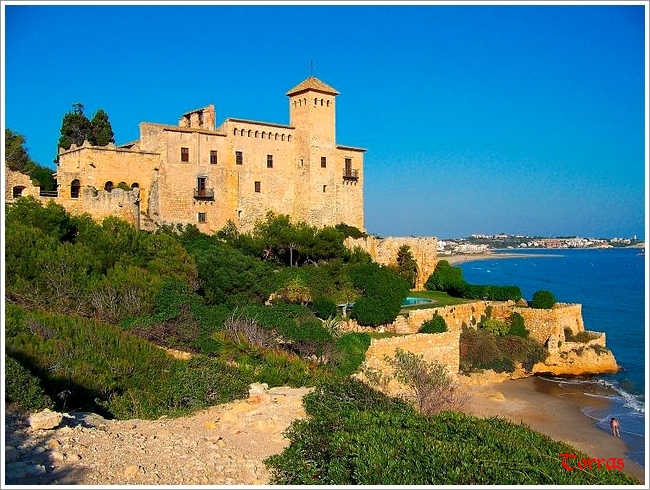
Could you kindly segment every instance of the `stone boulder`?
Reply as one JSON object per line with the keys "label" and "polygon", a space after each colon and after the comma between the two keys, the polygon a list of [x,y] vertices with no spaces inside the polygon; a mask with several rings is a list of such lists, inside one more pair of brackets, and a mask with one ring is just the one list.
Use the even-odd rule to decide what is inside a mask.
{"label": "stone boulder", "polygon": [[29,424],[32,430],[47,430],[57,428],[61,423],[63,418],[63,414],[46,409],[45,410],[30,415],[28,419]]}

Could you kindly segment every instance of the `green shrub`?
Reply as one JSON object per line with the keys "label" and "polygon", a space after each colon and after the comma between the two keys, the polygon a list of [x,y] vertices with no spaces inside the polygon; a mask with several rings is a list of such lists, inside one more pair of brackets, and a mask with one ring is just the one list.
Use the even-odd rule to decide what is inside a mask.
{"label": "green shrub", "polygon": [[436,314],[429,320],[423,322],[419,330],[419,333],[442,333],[448,331],[447,326],[445,319],[441,316]]}
{"label": "green shrub", "polygon": [[480,323],[479,327],[495,336],[501,336],[507,334],[510,329],[510,325],[506,322],[501,320],[491,318],[486,318]]}
{"label": "green shrub", "polygon": [[335,359],[337,364],[339,374],[343,376],[348,376],[356,372],[361,366],[365,358],[365,354],[370,345],[370,336],[366,333],[346,333],[335,341],[336,357]]}
{"label": "green shrub", "polygon": [[480,418],[444,410],[433,416],[422,416],[407,404],[381,394],[352,379],[335,383],[325,383],[304,398],[304,404],[308,415],[307,419],[294,421],[286,433],[290,442],[283,452],[264,460],[271,473],[271,485],[410,485],[417,486],[464,485],[553,485],[640,484],[622,472],[597,470],[565,471],[558,454],[573,453],[579,458],[589,457],[566,444],[554,441],[522,424],[517,424],[498,418]]}
{"label": "green shrub", "polygon": [[311,305],[311,308],[318,317],[322,319],[326,319],[330,317],[336,316],[337,312],[337,308],[335,303],[328,298],[321,296],[314,298],[314,299]]}
{"label": "green shrub", "polygon": [[46,395],[40,384],[39,379],[12,357],[5,354],[5,400],[19,405],[24,409],[30,411],[39,411],[48,408],[53,408],[53,403],[50,397]]}
{"label": "green shrub", "polygon": [[556,300],[552,292],[544,290],[539,290],[534,293],[532,298],[531,307],[537,309],[552,309],[556,303]]}
{"label": "green shrub", "polygon": [[425,287],[427,290],[438,291],[446,291],[448,292],[453,289],[457,289],[463,286],[465,282],[461,268],[451,266],[447,260],[439,260],[434,271],[429,277],[425,283]]}
{"label": "green shrub", "polygon": [[509,330],[509,334],[525,338],[528,338],[530,333],[525,327],[525,322],[523,316],[517,312],[513,312],[509,319],[510,326]]}

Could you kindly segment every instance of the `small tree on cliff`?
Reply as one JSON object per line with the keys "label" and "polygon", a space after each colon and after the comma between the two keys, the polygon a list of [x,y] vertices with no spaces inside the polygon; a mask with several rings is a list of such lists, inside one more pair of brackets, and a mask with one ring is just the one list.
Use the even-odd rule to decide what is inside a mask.
{"label": "small tree on cliff", "polygon": [[532,308],[539,309],[552,309],[556,303],[556,300],[552,292],[544,290],[539,290],[533,294],[531,305]]}

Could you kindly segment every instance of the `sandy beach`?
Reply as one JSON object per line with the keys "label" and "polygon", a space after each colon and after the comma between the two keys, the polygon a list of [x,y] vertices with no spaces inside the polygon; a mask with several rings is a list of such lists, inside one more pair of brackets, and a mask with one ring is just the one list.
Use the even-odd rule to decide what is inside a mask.
{"label": "sandy beach", "polygon": [[[495,259],[521,258],[528,257],[540,258],[541,255],[521,253],[479,253],[475,254],[467,254],[445,255],[438,255],[437,260],[446,260],[451,265],[457,264],[470,261],[475,261]],[[556,255],[545,255],[545,257],[551,257],[561,255],[560,253]]]}
{"label": "sandy beach", "polygon": [[[497,416],[506,418],[516,423],[521,423],[556,440],[563,441],[594,458],[623,458],[625,465],[624,472],[644,483],[646,480],[645,469],[625,456],[627,448],[624,441],[594,426],[594,420],[581,413],[581,407],[585,405],[585,397],[580,388],[560,388],[556,383],[535,377],[511,380],[480,385],[467,385],[470,396],[462,411],[480,417],[488,417]],[[593,404],[594,400],[590,398],[589,403]],[[561,460],[558,455],[558,465]]]}

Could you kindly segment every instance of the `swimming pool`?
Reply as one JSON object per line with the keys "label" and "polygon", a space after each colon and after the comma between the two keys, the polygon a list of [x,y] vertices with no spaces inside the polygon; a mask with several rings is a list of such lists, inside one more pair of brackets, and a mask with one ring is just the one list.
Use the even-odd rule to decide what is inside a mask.
{"label": "swimming pool", "polygon": [[406,297],[404,301],[401,306],[404,307],[423,304],[433,304],[435,301],[426,298],[412,297]]}

